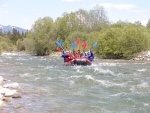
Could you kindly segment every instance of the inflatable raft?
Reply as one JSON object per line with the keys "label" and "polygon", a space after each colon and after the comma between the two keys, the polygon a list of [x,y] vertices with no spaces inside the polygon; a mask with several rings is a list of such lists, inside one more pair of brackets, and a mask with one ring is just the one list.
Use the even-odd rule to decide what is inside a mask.
{"label": "inflatable raft", "polygon": [[93,64],[92,63],[89,59],[85,58],[76,58],[69,61],[63,63],[65,64],[63,65],[68,66],[73,65],[71,66],[76,65],[81,65],[85,66]]}

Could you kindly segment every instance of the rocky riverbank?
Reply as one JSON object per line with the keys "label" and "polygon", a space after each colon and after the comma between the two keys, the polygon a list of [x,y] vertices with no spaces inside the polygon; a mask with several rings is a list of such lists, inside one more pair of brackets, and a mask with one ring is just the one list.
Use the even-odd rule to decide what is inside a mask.
{"label": "rocky riverbank", "polygon": [[150,61],[150,51],[147,51],[139,53],[137,57],[133,58],[132,60],[140,61],[144,60],[142,61]]}
{"label": "rocky riverbank", "polygon": [[62,53],[60,52],[53,52],[53,53],[49,55],[52,57],[61,57]]}
{"label": "rocky riverbank", "polygon": [[4,79],[1,75],[0,78],[0,108],[6,107],[6,105],[7,107],[6,102],[9,102],[13,100],[13,98],[21,98],[19,91],[19,84],[17,83],[13,83],[9,80]]}
{"label": "rocky riverbank", "polygon": [[[140,53],[135,57],[130,60],[143,61],[150,61],[150,51],[145,51]],[[55,52],[53,53],[49,56],[56,57],[61,57],[62,53],[60,52]]]}

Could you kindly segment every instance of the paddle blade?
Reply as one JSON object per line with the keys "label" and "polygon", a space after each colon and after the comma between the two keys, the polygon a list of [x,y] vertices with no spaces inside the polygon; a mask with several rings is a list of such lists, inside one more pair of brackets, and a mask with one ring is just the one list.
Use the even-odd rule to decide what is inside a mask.
{"label": "paddle blade", "polygon": [[97,42],[94,42],[93,45],[94,48],[97,44]]}
{"label": "paddle blade", "polygon": [[59,41],[59,42],[61,45],[62,47],[63,45],[62,41]]}
{"label": "paddle blade", "polygon": [[57,47],[57,51],[59,52],[63,52],[62,51],[60,47]]}
{"label": "paddle blade", "polygon": [[75,42],[72,43],[72,48],[74,49],[76,45],[75,46]]}
{"label": "paddle blade", "polygon": [[58,41],[56,41],[57,46],[61,47],[61,43]]}
{"label": "paddle blade", "polygon": [[80,44],[80,38],[77,38],[76,41],[77,44]]}
{"label": "paddle blade", "polygon": [[83,48],[85,49],[87,45],[86,42],[83,42],[82,45]]}

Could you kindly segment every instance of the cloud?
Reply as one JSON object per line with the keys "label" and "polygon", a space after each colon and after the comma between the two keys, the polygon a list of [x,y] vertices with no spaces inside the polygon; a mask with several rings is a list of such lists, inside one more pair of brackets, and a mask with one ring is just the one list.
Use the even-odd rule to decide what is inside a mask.
{"label": "cloud", "polygon": [[80,2],[82,0],[63,0],[61,1],[70,2]]}
{"label": "cloud", "polygon": [[[120,4],[106,3],[99,3],[98,5],[102,6],[107,9],[113,9],[126,10],[130,10],[136,8],[136,5],[132,4]],[[95,3],[94,7],[96,5]]]}

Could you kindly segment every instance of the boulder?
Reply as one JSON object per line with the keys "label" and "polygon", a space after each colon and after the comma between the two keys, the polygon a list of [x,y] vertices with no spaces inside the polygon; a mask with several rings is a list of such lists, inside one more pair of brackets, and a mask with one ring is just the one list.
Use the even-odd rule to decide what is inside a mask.
{"label": "boulder", "polygon": [[1,75],[0,77],[0,85],[1,87],[4,83],[4,79]]}
{"label": "boulder", "polygon": [[17,83],[11,83],[3,85],[4,88],[8,88],[17,89],[19,88],[19,84]]}
{"label": "boulder", "polygon": [[6,106],[4,102],[1,100],[0,101],[0,108],[2,108]]}
{"label": "boulder", "polygon": [[10,90],[10,89],[6,91],[4,95],[6,97],[11,97],[19,92],[16,91],[18,90]]}
{"label": "boulder", "polygon": [[2,100],[3,96],[4,95],[0,94],[0,100]]}

